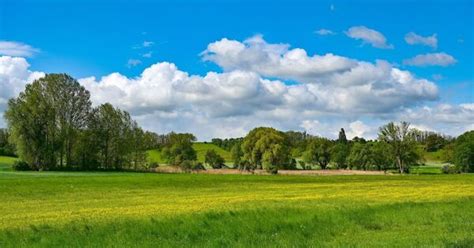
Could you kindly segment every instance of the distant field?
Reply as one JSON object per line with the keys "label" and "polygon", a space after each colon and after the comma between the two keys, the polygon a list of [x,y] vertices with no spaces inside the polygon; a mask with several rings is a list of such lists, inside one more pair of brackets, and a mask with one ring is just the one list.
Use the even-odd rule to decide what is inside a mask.
{"label": "distant field", "polygon": [[65,172],[24,172],[0,171],[0,247],[102,247],[106,246],[149,247],[163,246],[168,247],[202,246],[221,247],[237,246],[242,247],[318,247],[322,246],[341,247],[471,247],[474,242],[474,174],[454,175],[322,176],[292,176],[173,174],[133,173]]}
{"label": "distant field", "polygon": [[[198,142],[193,144],[193,148],[195,149],[197,153],[197,157],[198,161],[203,162],[204,162],[204,159],[205,153],[209,150],[213,149],[214,150],[225,159],[226,162],[231,162],[232,158],[230,152],[223,149],[211,143],[204,143]],[[166,162],[166,160],[161,156],[161,152],[157,150],[150,150],[147,152],[150,161],[157,162],[161,164]]]}
{"label": "distant field", "polygon": [[0,171],[10,170],[13,168],[11,167],[13,163],[16,159],[17,158],[8,157],[4,156],[0,156]]}

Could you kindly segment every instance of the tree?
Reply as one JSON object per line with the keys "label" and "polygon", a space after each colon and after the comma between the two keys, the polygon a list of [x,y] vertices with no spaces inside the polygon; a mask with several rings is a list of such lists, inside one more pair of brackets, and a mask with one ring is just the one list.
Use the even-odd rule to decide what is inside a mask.
{"label": "tree", "polygon": [[465,172],[474,172],[474,130],[463,133],[457,138],[454,147],[454,160],[455,164],[459,169],[460,171]]}
{"label": "tree", "polygon": [[216,153],[214,149],[209,149],[211,150],[207,150],[205,156],[205,163],[211,166],[212,168],[217,169],[222,168],[225,166],[224,162],[225,162],[224,158],[217,153]]}
{"label": "tree", "polygon": [[379,140],[385,142],[390,146],[391,154],[397,165],[401,174],[408,171],[411,164],[416,163],[420,161],[421,157],[417,149],[417,146],[410,129],[410,124],[406,122],[402,122],[398,125],[391,122],[386,125],[382,126],[379,131]]}
{"label": "tree", "polygon": [[0,156],[15,156],[15,148],[14,146],[9,140],[10,135],[7,129],[2,129],[4,128],[0,129]]}
{"label": "tree", "polygon": [[185,161],[196,161],[197,157],[196,151],[193,149],[192,144],[196,139],[194,135],[189,133],[175,133],[171,132],[173,133],[168,134],[168,140],[164,146],[162,152],[163,156],[167,159],[168,163],[176,165],[181,165]]}
{"label": "tree", "polygon": [[346,136],[345,131],[342,127],[341,129],[338,136],[338,143],[345,143],[343,144],[347,143],[347,139]]}
{"label": "tree", "polygon": [[332,146],[331,141],[325,138],[314,138],[309,141],[309,142],[305,152],[303,154],[303,158],[306,163],[313,164],[313,165],[318,163],[321,168],[322,169],[326,169],[331,159],[331,150]]}
{"label": "tree", "polygon": [[36,169],[50,169],[58,166],[62,167],[65,161],[69,167],[74,165],[73,150],[77,143],[79,134],[86,126],[91,104],[89,92],[74,79],[66,74],[48,74],[44,77],[36,80],[33,83],[26,86],[25,91],[20,93],[18,97],[10,100],[5,115],[11,134],[11,140],[16,146],[20,158]]}
{"label": "tree", "polygon": [[348,161],[350,169],[354,168],[359,169],[367,170],[371,161],[372,156],[370,148],[370,144],[366,143],[355,143],[352,147],[350,153],[348,157]]}
{"label": "tree", "polygon": [[238,143],[234,145],[231,150],[231,155],[234,163],[234,167],[238,167],[240,164],[242,159],[243,153],[241,148],[241,144],[239,143]]}
{"label": "tree", "polygon": [[335,162],[338,169],[343,169],[347,168],[347,159],[350,153],[350,148],[349,144],[345,143],[342,141],[338,141],[338,143],[334,145],[331,151],[331,155],[332,161],[334,161]]}
{"label": "tree", "polygon": [[98,152],[98,163],[105,169],[121,169],[125,167],[131,167],[135,161],[141,165],[143,162],[143,154],[146,148],[143,144],[142,130],[138,128],[137,124],[133,121],[128,113],[119,109],[115,108],[110,104],[106,103],[99,106],[92,111],[91,118],[89,124],[90,132],[93,137],[91,141],[94,145]]}
{"label": "tree", "polygon": [[250,164],[274,173],[280,168],[286,168],[290,162],[290,151],[286,135],[282,132],[272,128],[264,127],[259,127],[250,131],[244,139],[242,145],[243,156],[244,160],[249,162]]}
{"label": "tree", "polygon": [[381,141],[377,141],[372,144],[371,149],[371,164],[378,170],[383,170],[385,171],[394,166],[394,161],[391,156],[390,146],[386,143]]}

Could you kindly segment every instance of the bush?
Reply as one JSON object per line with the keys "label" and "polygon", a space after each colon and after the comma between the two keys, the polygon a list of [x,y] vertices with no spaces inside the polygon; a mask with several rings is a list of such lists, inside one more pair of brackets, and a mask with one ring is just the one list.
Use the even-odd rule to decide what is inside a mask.
{"label": "bush", "polygon": [[25,163],[27,162],[17,160],[13,163],[12,168],[17,171],[25,171],[32,170],[28,163]]}
{"label": "bush", "polygon": [[449,165],[445,165],[441,168],[442,172],[442,173],[447,174],[456,174],[460,173],[459,169],[455,166]]}
{"label": "bush", "polygon": [[154,161],[155,162],[151,162],[149,165],[149,168],[152,169],[158,168],[159,167],[159,163]]}
{"label": "bush", "polygon": [[179,164],[180,168],[187,172],[189,172],[193,170],[205,170],[205,169],[204,165],[200,162],[197,162],[188,160],[184,160]]}

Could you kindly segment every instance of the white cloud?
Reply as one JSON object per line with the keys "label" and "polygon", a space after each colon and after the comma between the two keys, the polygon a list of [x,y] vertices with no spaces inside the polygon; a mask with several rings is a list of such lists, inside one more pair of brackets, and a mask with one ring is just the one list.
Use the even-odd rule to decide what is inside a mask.
{"label": "white cloud", "polygon": [[[193,132],[202,140],[217,137],[242,136],[254,126],[271,126],[284,130],[308,130],[310,133],[335,138],[341,127],[347,128],[349,134],[374,138],[378,126],[389,120],[401,120],[404,116],[399,114],[419,111],[417,106],[438,98],[438,90],[435,84],[426,79],[417,78],[410,72],[393,67],[390,63],[381,60],[374,63],[366,62],[330,54],[322,55],[307,55],[306,51],[300,48],[290,49],[289,45],[267,43],[260,35],[241,42],[234,40],[224,39],[211,43],[202,55],[205,60],[212,61],[222,67],[224,72],[209,72],[203,75],[193,75],[179,69],[174,63],[164,62],[157,63],[147,67],[138,77],[128,77],[116,72],[99,78],[91,77],[79,79],[79,82],[89,90],[94,104],[109,102],[130,112],[137,121],[146,128],[160,133],[172,131]],[[8,86],[8,97],[17,95],[33,72],[28,71],[28,64],[24,58],[1,58],[6,62],[0,66],[0,75],[8,75],[1,79],[2,94]],[[10,69],[17,72],[4,73]],[[468,109],[470,105],[465,105],[462,109]],[[424,121],[412,119],[418,123]],[[468,125],[464,122],[458,126]],[[291,83],[284,82],[291,79]]]}
{"label": "white cloud", "polygon": [[[358,120],[357,121],[351,122],[349,125],[349,129],[347,132],[347,136],[350,140],[351,139],[355,137],[367,137],[367,135],[372,129],[371,127],[363,123],[362,121]],[[374,137],[369,137],[372,138]]]}
{"label": "white cloud", "polygon": [[29,45],[23,43],[10,41],[0,41],[0,55],[13,56],[26,57],[30,57],[39,52],[39,49],[34,48]]}
{"label": "white cloud", "polygon": [[127,67],[129,68],[134,67],[141,64],[142,62],[141,60],[135,59],[129,59],[127,62]]}
{"label": "white cloud", "polygon": [[324,29],[320,29],[314,32],[316,33],[316,34],[324,36],[329,35],[333,35],[336,33],[330,30],[326,29],[322,28]]}
{"label": "white cloud", "polygon": [[[24,90],[25,85],[40,77],[44,76],[44,73],[40,72],[34,72],[29,70],[29,65],[26,59],[18,57],[0,56],[0,112],[2,115],[5,110],[9,99],[17,96],[20,92]],[[0,127],[4,125],[2,117],[0,120]]]}
{"label": "white cloud", "polygon": [[429,46],[435,49],[437,48],[438,43],[437,34],[432,34],[434,35],[424,37],[413,32],[412,32],[405,34],[405,40],[407,44],[414,45],[419,44]]}
{"label": "white cloud", "polygon": [[386,37],[381,33],[378,31],[368,28],[364,26],[355,26],[350,28],[345,32],[348,37],[358,40],[362,40],[365,43],[371,44],[373,47],[385,49],[392,49],[393,45],[387,43]]}
{"label": "white cloud", "polygon": [[455,64],[457,62],[455,58],[452,56],[443,52],[441,53],[429,53],[415,56],[415,57],[409,59],[403,60],[403,64],[407,65],[416,66],[442,66],[444,67]]}

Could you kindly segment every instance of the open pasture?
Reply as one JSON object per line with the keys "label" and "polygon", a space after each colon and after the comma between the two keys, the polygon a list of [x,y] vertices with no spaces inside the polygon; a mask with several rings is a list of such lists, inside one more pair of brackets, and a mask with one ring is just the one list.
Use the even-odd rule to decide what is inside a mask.
{"label": "open pasture", "polygon": [[81,247],[88,246],[97,247],[122,245],[151,247],[162,246],[232,246],[245,247],[260,246],[353,246],[357,247],[394,246],[439,246],[468,247],[474,243],[474,176],[469,174],[461,175],[423,175],[291,176],[178,174],[74,172],[24,172],[2,171],[0,175],[0,247],[36,246],[43,247],[58,246]]}

